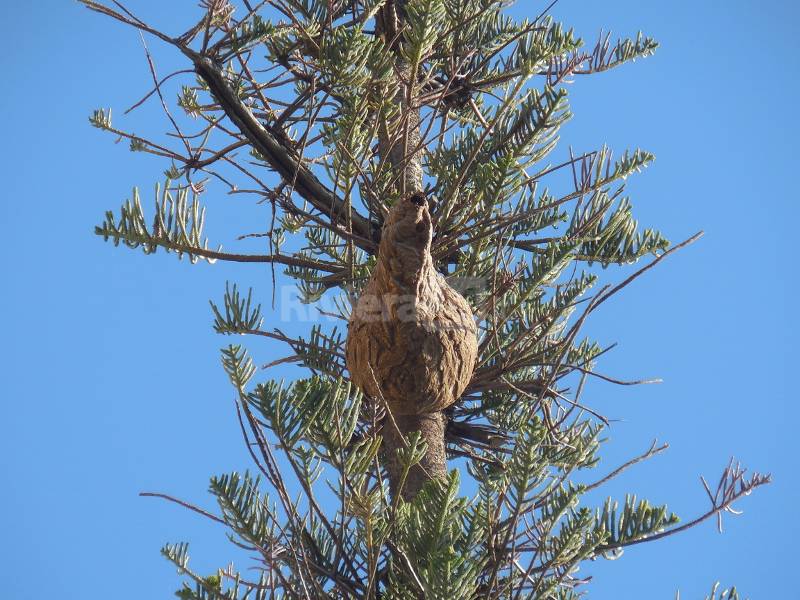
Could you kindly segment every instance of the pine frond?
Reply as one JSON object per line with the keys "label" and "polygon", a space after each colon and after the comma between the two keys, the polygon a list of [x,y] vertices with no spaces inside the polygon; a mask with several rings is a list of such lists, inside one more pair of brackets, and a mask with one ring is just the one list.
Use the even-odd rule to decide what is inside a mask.
{"label": "pine frond", "polygon": [[249,595],[246,591],[245,596],[240,596],[241,590],[237,580],[233,586],[223,590],[220,572],[204,577],[191,570],[189,566],[188,544],[184,543],[174,544],[168,544],[161,548],[161,554],[177,567],[178,573],[188,578],[191,583],[184,582],[179,590],[174,595],[183,600],[243,600]]}
{"label": "pine frond", "polygon": [[346,368],[343,360],[344,354],[344,342],[337,328],[333,327],[329,333],[323,333],[321,325],[313,325],[308,342],[301,336],[295,341],[288,342],[305,365],[315,373],[322,373],[334,378],[342,378]]}
{"label": "pine frond", "polygon": [[716,582],[712,587],[710,594],[705,597],[705,600],[740,600],[740,596],[735,587],[720,589],[720,583]]}
{"label": "pine frond", "polygon": [[608,214],[614,202],[605,192],[597,192],[573,222],[573,226],[585,241],[581,245],[575,258],[589,263],[598,262],[605,267],[612,263],[617,264],[633,263],[643,256],[667,250],[670,244],[660,233],[652,229],[638,230],[638,223],[633,217],[631,204],[627,198],[623,198],[612,212]]}
{"label": "pine frond", "polygon": [[259,491],[260,480],[251,476],[247,471],[242,474],[233,473],[211,478],[210,491],[216,498],[222,512],[222,517],[231,529],[249,547],[265,554],[274,547],[277,542],[275,531],[282,529],[276,514],[277,508],[271,502],[270,498]]}
{"label": "pine frond", "polygon": [[441,0],[413,0],[405,5],[406,29],[404,33],[401,51],[409,65],[411,81],[416,81],[416,75],[419,71],[421,63],[431,54],[438,40],[440,25],[445,17],[445,3]]}
{"label": "pine frond", "polygon": [[212,263],[216,260],[207,255],[209,241],[202,236],[206,209],[201,206],[198,195],[190,192],[189,188],[171,189],[169,180],[163,186],[157,185],[155,192],[155,212],[152,222],[149,226],[141,205],[138,189],[134,187],[132,200],[128,200],[121,208],[119,218],[115,218],[113,212],[107,211],[105,221],[95,228],[95,233],[103,237],[105,241],[112,240],[115,246],[122,243],[131,248],[142,248],[145,254],[153,254],[159,247],[169,252],[175,252],[180,259],[185,254],[192,264],[202,259]]}
{"label": "pine frond", "polygon": [[428,598],[473,598],[477,587],[477,576],[483,565],[483,560],[464,545],[468,538],[462,522],[467,506],[466,499],[458,497],[459,483],[458,470],[452,470],[446,480],[434,480],[426,484],[411,503],[401,505],[397,519],[398,545],[405,553],[419,579]]}
{"label": "pine frond", "polygon": [[108,130],[112,128],[112,108],[106,109],[101,108],[95,110],[89,118],[90,125],[103,130]]}
{"label": "pine frond", "polygon": [[600,37],[590,58],[590,68],[592,72],[600,72],[612,69],[639,58],[648,57],[655,53],[658,43],[652,38],[644,35],[639,31],[634,41],[628,38],[619,39],[612,48],[610,44],[610,33]]}
{"label": "pine frond", "polygon": [[304,443],[315,449],[325,460],[338,468],[345,467],[340,459],[342,450],[348,446],[355,432],[362,400],[362,395],[347,382],[340,379],[335,381],[313,377],[299,380],[287,387],[271,382],[257,385],[254,392],[249,397],[251,403],[264,418],[266,422],[287,450],[293,451]]}
{"label": "pine frond", "polygon": [[240,394],[243,394],[250,380],[256,371],[253,361],[242,347],[237,345],[231,345],[221,350],[223,367],[229,378],[232,384]]}
{"label": "pine frond", "polygon": [[252,305],[252,288],[248,290],[246,298],[241,296],[236,284],[230,285],[226,282],[226,287],[224,299],[224,315],[213,301],[209,301],[214,315],[214,329],[217,333],[226,334],[240,334],[254,331],[259,329],[263,321],[260,304]]}
{"label": "pine frond", "polygon": [[537,162],[549,154],[557,141],[556,134],[559,129],[571,116],[566,102],[567,92],[562,88],[556,90],[547,87],[543,90],[531,89],[519,102],[517,108],[512,112],[508,113],[494,129],[487,144],[489,156],[494,157],[510,155],[516,158],[524,158],[521,167]]}
{"label": "pine frond", "polygon": [[645,538],[662,531],[666,528],[679,522],[679,518],[673,513],[667,514],[667,506],[653,506],[646,500],[637,500],[636,495],[626,495],[625,501],[619,514],[619,503],[608,497],[601,511],[599,508],[595,514],[595,532],[608,536],[604,543],[613,544],[619,544]]}
{"label": "pine frond", "polygon": [[572,30],[564,31],[562,24],[554,21],[550,17],[546,17],[532,28],[528,22],[523,22],[519,25],[521,30],[529,30],[520,37],[515,46],[507,58],[500,59],[497,64],[496,71],[506,77],[513,74],[524,77],[529,76],[537,72],[552,59],[576,51],[584,43],[579,38],[575,38]]}

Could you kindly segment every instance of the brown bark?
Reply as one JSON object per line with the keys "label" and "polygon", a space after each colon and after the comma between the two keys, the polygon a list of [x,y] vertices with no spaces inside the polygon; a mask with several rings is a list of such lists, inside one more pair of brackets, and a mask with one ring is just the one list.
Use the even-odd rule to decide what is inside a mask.
{"label": "brown bark", "polygon": [[383,124],[379,129],[379,152],[383,160],[388,160],[394,172],[396,183],[395,187],[403,194],[421,191],[423,178],[422,161],[422,150],[420,141],[419,113],[414,92],[415,82],[410,80],[411,75],[409,66],[399,51],[402,40],[403,17],[407,0],[389,0],[378,12],[376,22],[378,32],[386,44],[394,50],[396,58],[395,70],[401,83],[396,99],[399,110],[395,122]]}
{"label": "brown bark", "polygon": [[[424,484],[432,478],[444,478],[447,473],[445,442],[444,436],[446,424],[444,413],[439,412],[416,415],[395,415],[394,419],[388,418],[384,421],[383,432],[384,455],[383,460],[389,477],[390,489],[393,498],[400,492],[404,500],[409,501],[414,498]],[[396,451],[405,445],[404,438],[414,431],[419,431],[422,437],[427,443],[427,451],[421,462],[411,467],[401,491],[397,489],[403,474],[403,466],[399,460]]]}

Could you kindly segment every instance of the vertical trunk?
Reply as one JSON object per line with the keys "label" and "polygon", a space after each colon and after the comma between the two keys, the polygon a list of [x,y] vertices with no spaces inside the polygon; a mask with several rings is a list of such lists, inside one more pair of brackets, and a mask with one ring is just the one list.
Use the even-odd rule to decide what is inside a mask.
{"label": "vertical trunk", "polygon": [[[446,476],[447,472],[444,436],[446,421],[443,411],[423,414],[386,416],[383,427],[383,456],[389,479],[392,496],[396,497],[398,493],[407,501],[412,500],[427,481]],[[410,69],[398,50],[401,40],[405,0],[389,0],[378,14],[377,27],[387,44],[391,44],[395,52],[398,77],[404,84],[400,85],[396,99],[398,106],[398,121],[380,129],[379,151],[382,159],[390,163],[400,196],[423,191],[422,151],[420,143],[419,110],[414,107],[413,82],[409,79]],[[401,482],[402,468],[397,457],[397,450],[403,448],[406,442],[404,438],[414,431],[419,431],[427,446],[426,454],[420,463],[412,467],[405,480]]]}
{"label": "vertical trunk", "polygon": [[[388,473],[391,493],[394,498],[399,492],[405,501],[409,501],[413,499],[425,483],[431,479],[446,477],[447,471],[444,435],[446,424],[446,419],[443,411],[416,415],[395,415],[393,420],[387,416],[383,424],[384,463]],[[427,444],[427,451],[421,462],[411,467],[403,485],[402,490],[398,490],[403,474],[403,468],[397,457],[396,451],[404,446],[404,439],[399,436],[405,436],[418,430]]]}
{"label": "vertical trunk", "polygon": [[396,186],[401,194],[417,192],[422,190],[422,151],[420,145],[419,110],[413,106],[417,103],[413,93],[415,83],[410,80],[410,68],[399,51],[402,35],[404,8],[407,0],[388,0],[386,4],[379,12],[376,20],[378,32],[394,51],[396,58],[395,64],[398,78],[401,82],[396,100],[399,109],[397,122],[388,124],[380,129],[379,151],[382,159],[388,161],[392,168],[396,181]]}

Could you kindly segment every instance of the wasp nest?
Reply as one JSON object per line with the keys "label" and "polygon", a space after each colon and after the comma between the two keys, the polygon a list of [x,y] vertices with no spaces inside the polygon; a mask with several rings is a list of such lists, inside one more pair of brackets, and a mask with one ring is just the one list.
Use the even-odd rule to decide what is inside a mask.
{"label": "wasp nest", "polygon": [[[428,479],[446,475],[444,435],[446,422],[442,411],[457,401],[471,379],[477,355],[477,329],[469,304],[435,269],[431,254],[432,224],[424,194],[415,193],[399,201],[392,209],[384,225],[376,266],[352,313],[346,349],[346,361],[353,382],[372,399],[385,401],[391,413],[391,420],[383,425],[385,461],[393,494],[400,492],[406,500],[412,499]],[[427,453],[420,464],[412,468],[402,490],[397,490],[403,467],[399,464],[396,451],[405,444],[405,435],[418,430],[427,443]]]}
{"label": "wasp nest", "polygon": [[399,201],[392,209],[384,226],[376,266],[352,313],[346,351],[347,365],[354,383],[373,399],[384,399],[394,415],[417,415],[442,411],[456,401],[469,383],[477,357],[477,329],[469,304],[435,269],[431,255],[432,225],[424,194],[415,193]]}

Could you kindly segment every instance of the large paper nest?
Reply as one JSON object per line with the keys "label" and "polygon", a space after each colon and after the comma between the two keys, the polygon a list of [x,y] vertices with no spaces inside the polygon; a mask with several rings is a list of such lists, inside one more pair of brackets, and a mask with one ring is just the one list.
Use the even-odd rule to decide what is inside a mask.
{"label": "large paper nest", "polygon": [[395,415],[416,415],[441,411],[458,400],[471,379],[477,355],[477,329],[469,304],[435,269],[431,255],[432,224],[424,194],[414,193],[400,200],[392,208],[383,228],[376,266],[352,313],[346,349],[346,360],[353,382],[372,399],[384,400]]}

